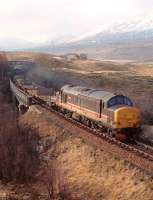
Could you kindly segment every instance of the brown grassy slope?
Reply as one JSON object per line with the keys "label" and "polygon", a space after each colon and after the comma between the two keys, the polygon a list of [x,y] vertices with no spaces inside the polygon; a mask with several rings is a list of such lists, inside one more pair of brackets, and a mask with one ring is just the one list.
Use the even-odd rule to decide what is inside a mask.
{"label": "brown grassy slope", "polygon": [[20,119],[22,123],[28,123],[39,128],[39,131],[43,139],[50,146],[44,155],[44,157],[49,160],[54,159],[54,165],[56,165],[55,171],[58,189],[63,192],[68,199],[74,200],[78,199],[105,200],[118,200],[116,199],[125,200],[152,200],[153,194],[152,179],[144,175],[135,169],[131,168],[129,165],[107,153],[108,152],[101,151],[95,146],[93,146],[81,138],[71,134],[71,130],[67,131],[63,130],[63,127],[60,127],[60,121],[55,123],[54,120],[49,113],[45,111],[41,108],[37,106],[32,106],[28,112]]}

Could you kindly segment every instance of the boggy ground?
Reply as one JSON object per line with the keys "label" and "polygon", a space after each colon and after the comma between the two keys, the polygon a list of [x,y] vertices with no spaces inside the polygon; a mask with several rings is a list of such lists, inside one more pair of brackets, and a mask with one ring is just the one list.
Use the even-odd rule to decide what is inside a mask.
{"label": "boggy ground", "polygon": [[81,199],[90,200],[152,200],[153,194],[153,182],[152,178],[143,174],[143,173],[121,160],[106,151],[102,151],[97,146],[93,145],[77,135],[72,134],[71,130],[66,130],[66,123],[64,128],[60,125],[60,121],[54,119],[53,115],[38,106],[32,106],[25,115],[21,116],[20,121],[21,124],[28,124],[34,127],[38,130],[41,137],[41,144],[39,148],[41,149],[42,163],[47,163],[48,168],[50,173],[46,176],[54,180],[53,187],[55,196],[68,200],[83,200]]}

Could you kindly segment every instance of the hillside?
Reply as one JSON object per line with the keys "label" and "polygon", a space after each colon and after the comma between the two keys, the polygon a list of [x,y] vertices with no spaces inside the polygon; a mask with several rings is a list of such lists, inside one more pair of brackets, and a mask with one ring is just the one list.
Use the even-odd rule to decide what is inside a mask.
{"label": "hillside", "polygon": [[[128,157],[124,151],[117,154],[113,147],[108,146],[103,140],[99,140],[96,136],[92,136],[86,133],[83,129],[75,127],[70,123],[54,114],[37,105],[33,105],[24,115],[19,116],[18,121],[21,127],[29,126],[39,134],[39,141],[36,146],[34,145],[40,154],[41,165],[38,165],[39,172],[31,177],[37,180],[27,185],[19,185],[3,187],[3,191],[5,188],[10,194],[18,196],[22,199],[24,196],[26,200],[31,200],[33,195],[35,195],[33,199],[46,199],[49,190],[55,199],[76,200],[83,200],[81,199],[92,200],[120,200],[152,200],[152,178],[137,169],[132,165],[128,164]],[[79,59],[69,60],[65,58],[48,54],[34,54],[28,53],[7,54],[9,60],[13,60],[20,59],[19,63],[15,62],[16,67],[24,68],[29,59],[36,64],[31,66],[26,76],[36,83],[45,86],[59,88],[64,84],[71,83],[77,85],[82,85],[95,88],[102,88],[105,90],[118,93],[122,93],[129,96],[142,111],[144,122],[152,124],[152,98],[151,93],[153,81],[153,65],[150,63],[123,62],[101,61],[88,59],[84,60]],[[30,165],[29,160],[24,169]],[[29,141],[35,144],[33,139]],[[122,161],[125,157],[126,162]],[[150,165],[145,162],[147,167]],[[21,62],[22,58],[24,62]]]}
{"label": "hillside", "polygon": [[[41,144],[45,147],[42,155],[46,162],[48,159],[49,166],[51,171],[54,175],[54,187],[56,195],[62,194],[63,199],[68,200],[80,200],[84,199],[89,200],[118,200],[116,199],[125,200],[152,200],[152,179],[148,177],[128,164],[120,160],[109,153],[100,149],[95,143],[90,140],[89,136],[85,137],[81,136],[81,132],[75,134],[74,126],[64,123],[61,119],[61,124],[59,125],[58,117],[52,113],[50,113],[38,106],[32,106],[26,114],[20,118],[21,123],[28,124],[38,129],[42,140]],[[71,129],[68,127],[71,126]],[[94,135],[93,140],[94,142]]]}
{"label": "hillside", "polygon": [[81,52],[87,53],[90,57],[100,59],[118,59],[141,60],[148,60],[153,59],[153,17],[148,16],[142,19],[134,19],[127,23],[117,23],[112,25],[106,29],[98,32],[89,36],[84,37],[81,39],[75,39],[69,42],[59,44],[55,40],[54,46],[48,45],[40,46],[32,50],[38,51],[56,53],[66,53],[70,52],[83,53]]}

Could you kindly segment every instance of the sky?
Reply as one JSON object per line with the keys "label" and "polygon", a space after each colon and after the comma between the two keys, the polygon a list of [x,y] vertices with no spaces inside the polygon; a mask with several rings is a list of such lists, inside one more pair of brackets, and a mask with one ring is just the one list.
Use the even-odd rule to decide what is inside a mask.
{"label": "sky", "polygon": [[144,16],[152,13],[153,9],[153,0],[0,0],[0,24],[1,28],[0,33],[0,40],[6,40],[9,38],[24,40],[37,43],[41,43],[49,41],[56,39],[60,39],[77,37],[81,35],[105,28],[114,23],[123,21],[127,21],[137,17]]}

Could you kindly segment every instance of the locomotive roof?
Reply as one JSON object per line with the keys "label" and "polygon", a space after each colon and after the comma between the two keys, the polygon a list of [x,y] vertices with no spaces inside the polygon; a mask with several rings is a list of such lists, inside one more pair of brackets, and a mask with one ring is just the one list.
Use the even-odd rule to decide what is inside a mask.
{"label": "locomotive roof", "polygon": [[115,94],[109,92],[96,89],[93,89],[79,86],[67,85],[66,85],[62,87],[61,90],[62,90],[66,93],[76,95],[81,95],[97,99],[98,100],[102,99],[102,100],[106,102],[107,101],[113,97],[117,95],[113,95]]}

